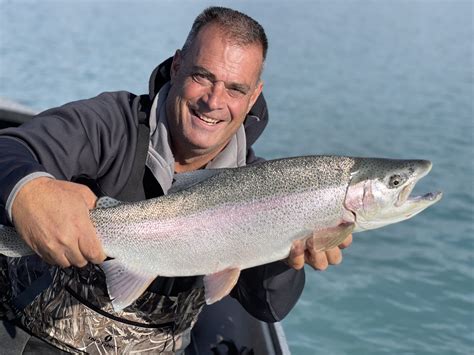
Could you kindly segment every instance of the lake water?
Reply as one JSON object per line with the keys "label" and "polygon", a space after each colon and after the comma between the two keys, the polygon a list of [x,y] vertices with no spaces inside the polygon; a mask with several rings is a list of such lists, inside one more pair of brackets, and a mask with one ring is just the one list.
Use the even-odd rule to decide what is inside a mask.
{"label": "lake water", "polygon": [[[473,1],[265,1],[219,2],[246,12],[261,22],[268,34],[270,47],[264,75],[266,96],[272,121],[256,146],[259,155],[269,158],[307,154],[337,154],[430,159],[435,167],[414,192],[442,190],[446,195],[440,203],[411,220],[379,230],[355,235],[353,245],[345,251],[343,263],[324,272],[307,271],[307,283],[303,296],[283,324],[293,354],[474,354],[474,273],[473,176],[474,172],[473,53]],[[181,46],[194,18],[211,1],[10,1],[0,0],[0,95],[40,110],[74,100],[93,96],[102,91],[123,89],[138,93],[146,93],[149,74],[156,64],[170,56]]]}

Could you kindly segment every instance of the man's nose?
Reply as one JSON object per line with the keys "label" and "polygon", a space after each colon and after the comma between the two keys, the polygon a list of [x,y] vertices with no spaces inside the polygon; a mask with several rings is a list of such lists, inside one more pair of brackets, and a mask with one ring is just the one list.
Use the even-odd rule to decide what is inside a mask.
{"label": "man's nose", "polygon": [[209,89],[206,96],[205,96],[204,100],[210,110],[217,110],[222,108],[223,107],[225,98],[226,90],[224,83],[218,81],[213,84]]}

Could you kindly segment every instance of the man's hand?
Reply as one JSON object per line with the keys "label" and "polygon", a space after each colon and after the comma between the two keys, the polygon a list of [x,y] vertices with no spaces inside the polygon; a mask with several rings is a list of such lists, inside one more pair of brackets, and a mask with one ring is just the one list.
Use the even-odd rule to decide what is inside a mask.
{"label": "man's hand", "polygon": [[86,186],[70,182],[41,177],[33,180],[24,185],[17,194],[12,206],[12,216],[15,227],[23,239],[42,259],[51,264],[55,264],[65,267],[73,266],[82,267],[86,265],[88,261],[94,263],[101,263],[106,257],[89,216],[89,210],[95,206],[96,198],[95,194]]}
{"label": "man's hand", "polygon": [[352,234],[350,234],[339,246],[325,251],[326,252],[316,252],[313,248],[309,238],[307,242],[300,240],[294,242],[287,261],[290,266],[298,270],[304,267],[305,262],[317,270],[325,270],[330,265],[334,265],[339,264],[342,260],[342,254],[341,249],[347,248],[352,242]]}

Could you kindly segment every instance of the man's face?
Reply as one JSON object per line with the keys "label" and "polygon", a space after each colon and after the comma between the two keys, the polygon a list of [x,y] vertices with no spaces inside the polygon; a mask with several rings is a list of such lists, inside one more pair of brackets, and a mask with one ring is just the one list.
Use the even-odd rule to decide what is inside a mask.
{"label": "man's face", "polygon": [[258,80],[262,64],[262,51],[259,45],[238,46],[227,40],[216,25],[206,25],[198,34],[193,44],[184,55],[179,51],[176,52],[171,69],[171,86],[166,105],[172,143],[175,156],[183,158],[192,157],[198,155],[214,155],[224,148],[243,122],[248,112],[256,100],[262,89],[262,83]]}

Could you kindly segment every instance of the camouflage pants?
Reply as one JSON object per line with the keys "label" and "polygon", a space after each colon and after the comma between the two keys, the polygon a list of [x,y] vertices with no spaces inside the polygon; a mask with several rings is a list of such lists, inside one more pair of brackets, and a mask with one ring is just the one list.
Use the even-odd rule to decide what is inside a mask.
{"label": "camouflage pants", "polygon": [[20,293],[38,277],[45,272],[51,272],[53,283],[35,298],[20,314],[19,323],[32,334],[65,351],[76,353],[103,354],[153,353],[174,354],[182,353],[190,341],[190,332],[204,304],[204,292],[202,287],[183,292],[171,297],[146,292],[130,306],[119,312],[114,311],[107,295],[104,275],[98,266],[90,265],[82,269],[73,268],[63,269],[44,265],[36,256],[18,258],[2,258],[0,277],[1,297],[0,315],[9,314],[8,300]]}

